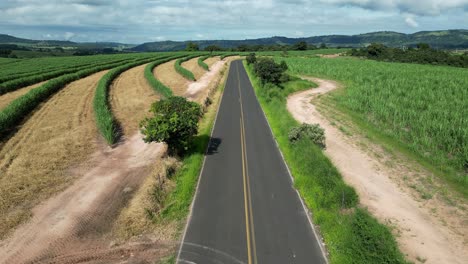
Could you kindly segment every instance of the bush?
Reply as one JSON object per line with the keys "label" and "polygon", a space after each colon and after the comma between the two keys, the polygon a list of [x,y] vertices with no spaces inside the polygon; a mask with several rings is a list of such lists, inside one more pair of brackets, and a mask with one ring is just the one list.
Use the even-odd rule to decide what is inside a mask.
{"label": "bush", "polygon": [[255,53],[250,53],[246,58],[246,60],[248,65],[253,64],[255,64],[257,60],[256,57]]}
{"label": "bush", "polygon": [[282,79],[284,79],[283,75],[287,69],[287,64],[283,61],[278,65],[273,59],[267,58],[262,58],[257,61],[254,66],[254,70],[256,74],[261,80],[263,84],[267,83],[280,84]]}
{"label": "bush", "polygon": [[295,127],[291,128],[288,134],[289,141],[292,143],[304,138],[310,139],[311,141],[320,147],[323,148],[326,146],[325,141],[324,129],[319,126],[321,125],[317,124],[309,124],[303,123],[302,125]]}
{"label": "bush", "polygon": [[178,155],[182,154],[187,151],[191,141],[198,131],[198,123],[199,119],[202,115],[201,107],[197,103],[188,101],[187,98],[175,96],[155,102],[152,106],[150,112],[154,113],[153,117],[145,118],[140,124],[141,131],[144,136],[144,142],[166,142],[168,145],[170,153]]}

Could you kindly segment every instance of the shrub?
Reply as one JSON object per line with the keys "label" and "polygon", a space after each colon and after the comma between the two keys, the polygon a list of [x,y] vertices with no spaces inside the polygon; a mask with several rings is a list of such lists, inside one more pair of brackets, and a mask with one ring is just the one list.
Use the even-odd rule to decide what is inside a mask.
{"label": "shrub", "polygon": [[249,53],[251,54],[247,55],[246,60],[248,65],[253,64],[255,64],[257,60],[256,57],[255,53]]}
{"label": "shrub", "polygon": [[267,58],[262,58],[257,61],[254,66],[254,70],[256,74],[261,80],[263,84],[267,83],[280,84],[284,73],[287,69],[287,66],[285,62],[281,62],[281,64],[277,64],[273,59]]}
{"label": "shrub", "polygon": [[325,141],[324,129],[319,126],[321,125],[317,124],[309,124],[303,123],[302,125],[295,127],[291,128],[288,134],[289,141],[292,143],[304,138],[310,139],[311,141],[320,147],[323,148],[326,146]]}
{"label": "shrub", "polygon": [[197,103],[189,101],[186,98],[175,96],[155,102],[152,106],[150,112],[153,112],[153,117],[145,118],[140,124],[141,131],[144,136],[144,142],[166,142],[168,145],[170,153],[178,155],[182,154],[187,151],[190,143],[198,131],[198,123],[199,119],[202,115],[201,107]]}

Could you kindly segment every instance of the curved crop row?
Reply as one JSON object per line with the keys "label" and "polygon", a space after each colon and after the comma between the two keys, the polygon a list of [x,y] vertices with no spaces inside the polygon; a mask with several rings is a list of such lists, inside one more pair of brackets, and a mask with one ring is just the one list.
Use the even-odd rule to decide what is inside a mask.
{"label": "curved crop row", "polygon": [[167,98],[173,95],[172,90],[161,82],[154,76],[153,71],[154,68],[159,65],[167,62],[174,59],[181,57],[181,54],[176,56],[158,60],[153,62],[153,63],[148,64],[145,68],[144,74],[146,79],[151,87],[158,93]]}
{"label": "curved crop row", "polygon": [[211,70],[209,68],[209,66],[203,61],[210,57],[212,56],[210,55],[206,55],[208,56],[199,57],[198,60],[198,65],[207,71]]}
{"label": "curved crop row", "polygon": [[[34,75],[29,75],[25,77],[14,79],[0,84],[0,95],[16,90],[20,88],[54,78],[63,75],[72,73],[90,68],[94,68],[98,66],[110,64],[108,62],[101,63],[92,65],[86,65],[79,67],[75,67],[48,72],[40,74]],[[127,59],[121,59],[110,62],[113,63],[119,63],[124,62],[129,60]]]}
{"label": "curved crop row", "polygon": [[149,58],[141,60],[132,62],[120,66],[113,69],[107,73],[99,80],[95,94],[93,102],[96,123],[97,127],[101,134],[110,145],[116,143],[119,137],[118,125],[112,113],[108,98],[109,93],[109,89],[111,85],[115,78],[125,71],[129,69],[148,62],[154,60],[154,58]]}
{"label": "curved crop row", "polygon": [[77,72],[64,75],[57,77],[38,87],[30,91],[24,95],[14,100],[6,107],[0,111],[0,138],[6,136],[8,131],[12,129],[22,122],[25,117],[40,104],[52,95],[69,83],[103,70],[106,70],[121,65],[122,62],[115,62],[107,64],[85,69]]}
{"label": "curved crop row", "polygon": [[184,62],[196,57],[201,56],[199,55],[192,55],[184,58],[178,59],[175,64],[175,70],[180,74],[187,79],[192,81],[196,81],[196,79],[193,73],[187,69],[182,66],[181,64]]}

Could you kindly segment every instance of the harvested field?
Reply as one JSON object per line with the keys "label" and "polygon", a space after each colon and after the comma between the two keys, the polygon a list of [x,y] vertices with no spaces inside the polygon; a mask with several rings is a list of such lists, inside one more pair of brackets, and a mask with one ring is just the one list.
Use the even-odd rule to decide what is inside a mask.
{"label": "harvested field", "polygon": [[110,101],[113,113],[122,128],[124,136],[130,136],[137,132],[139,123],[147,114],[153,102],[159,99],[159,95],[155,93],[148,83],[144,75],[144,70],[147,64],[135,67],[123,73],[114,81],[110,90]]}
{"label": "harvested field", "polygon": [[182,66],[183,67],[190,71],[194,74],[196,80],[197,80],[202,77],[205,72],[206,72],[203,68],[198,65],[198,58],[200,57],[195,57],[181,64]]}
{"label": "harvested field", "polygon": [[219,56],[216,56],[208,58],[205,60],[204,61],[210,68],[211,70],[211,68],[216,62],[220,61],[220,57]]}
{"label": "harvested field", "polygon": [[20,97],[25,94],[31,90],[40,86],[46,82],[45,80],[44,82],[42,82],[32,85],[13,91],[2,95],[0,95],[0,110],[4,108],[10,103],[14,100]]}
{"label": "harvested field", "polygon": [[211,66],[210,71],[205,73],[202,77],[195,82],[189,84],[188,88],[184,96],[190,100],[197,102],[202,104],[207,96],[212,87],[216,87],[221,79],[223,74],[222,73],[225,69],[226,62],[218,60],[215,64]]}
{"label": "harvested field", "polygon": [[137,261],[137,263],[147,263],[167,254],[174,246],[173,242],[165,242],[153,237],[138,237],[126,244],[120,245],[109,236],[113,222],[123,208],[133,196],[151,170],[151,165],[156,160],[160,159],[165,150],[164,144],[147,144],[142,141],[141,134],[136,134],[116,148],[96,152],[92,155],[90,160],[74,169],[73,173],[80,177],[77,181],[63,192],[35,208],[33,219],[15,231],[12,236],[0,244],[0,263],[34,263],[38,262],[81,263],[100,263],[118,259],[122,261]]}
{"label": "harvested field", "polygon": [[166,63],[157,66],[153,71],[155,77],[165,85],[170,88],[176,96],[183,96],[186,91],[187,87],[190,82],[181,75],[175,71],[174,67],[176,60],[173,60]]}
{"label": "harvested field", "polygon": [[1,145],[0,156],[0,239],[6,236],[11,230],[31,216],[31,209],[43,200],[64,189],[76,177],[72,177],[67,169],[87,159],[89,155],[93,153],[98,145],[97,132],[95,125],[92,104],[92,100],[97,83],[107,71],[103,71],[71,83],[49,99],[46,103],[29,118],[16,134]]}

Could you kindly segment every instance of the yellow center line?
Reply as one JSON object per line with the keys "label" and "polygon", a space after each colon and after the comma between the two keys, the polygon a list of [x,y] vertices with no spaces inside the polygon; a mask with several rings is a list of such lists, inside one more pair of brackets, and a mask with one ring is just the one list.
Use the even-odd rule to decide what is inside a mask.
{"label": "yellow center line", "polygon": [[[241,112],[240,125],[242,157],[244,195],[245,214],[246,222],[247,245],[248,263],[251,264],[252,262],[252,255],[251,251],[253,248],[253,263],[255,264],[257,263],[257,258],[255,240],[254,223],[253,218],[251,196],[248,169],[247,155],[246,148],[245,131],[242,100],[242,95],[240,85],[239,69],[238,64],[236,64],[238,84],[239,93],[239,97]],[[250,245],[252,241],[252,246]]]}

